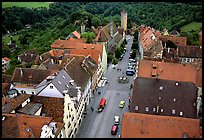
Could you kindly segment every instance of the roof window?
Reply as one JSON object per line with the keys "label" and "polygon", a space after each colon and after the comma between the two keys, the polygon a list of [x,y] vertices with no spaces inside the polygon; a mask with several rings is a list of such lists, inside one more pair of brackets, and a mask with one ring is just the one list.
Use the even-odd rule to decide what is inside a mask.
{"label": "roof window", "polygon": [[139,109],[139,107],[137,106],[135,106],[135,110],[138,111]]}
{"label": "roof window", "polygon": [[163,90],[163,86],[160,86],[159,90]]}
{"label": "roof window", "polygon": [[183,112],[180,112],[180,116],[183,116]]}
{"label": "roof window", "polygon": [[176,113],[174,108],[173,110],[172,108],[172,114],[175,114]]}
{"label": "roof window", "polygon": [[148,112],[149,111],[149,107],[146,107],[145,111]]}
{"label": "roof window", "polygon": [[64,78],[65,80],[65,76],[61,76]]}
{"label": "roof window", "polygon": [[62,82],[58,81],[59,84],[62,84],[60,83]]}
{"label": "roof window", "polygon": [[165,110],[161,109],[161,113],[162,112]]}
{"label": "roof window", "polygon": [[156,108],[153,108],[153,112],[157,111],[156,110]]}
{"label": "roof window", "polygon": [[174,84],[177,86],[180,84],[177,82]]}

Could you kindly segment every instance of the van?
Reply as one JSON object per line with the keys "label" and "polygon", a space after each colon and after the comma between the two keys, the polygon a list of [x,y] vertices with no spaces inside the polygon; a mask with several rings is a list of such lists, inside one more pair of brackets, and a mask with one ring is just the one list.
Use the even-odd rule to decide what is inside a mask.
{"label": "van", "polygon": [[104,108],[106,104],[106,99],[104,98],[103,97],[100,101],[98,109],[98,112],[101,112]]}
{"label": "van", "polygon": [[111,134],[114,135],[118,134],[117,133],[118,127],[117,125],[113,125],[111,130]]}

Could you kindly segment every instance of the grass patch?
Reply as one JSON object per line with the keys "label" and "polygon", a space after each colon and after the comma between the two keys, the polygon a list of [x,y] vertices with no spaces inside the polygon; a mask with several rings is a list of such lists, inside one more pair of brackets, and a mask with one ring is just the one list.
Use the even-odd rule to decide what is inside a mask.
{"label": "grass patch", "polygon": [[[2,42],[5,46],[6,45],[9,43],[11,35],[10,36],[6,36],[2,38]],[[15,40],[18,46],[19,43],[19,39],[18,41],[20,35],[16,34],[18,35],[12,35],[13,40]]]}
{"label": "grass patch", "polygon": [[20,7],[34,8],[43,7],[49,8],[49,6],[50,2],[2,2],[2,8],[13,7],[13,6]]}
{"label": "grass patch", "polygon": [[180,28],[182,32],[188,32],[193,30],[196,31],[200,31],[202,26],[202,23],[200,22],[191,22],[190,24],[184,25],[184,26]]}

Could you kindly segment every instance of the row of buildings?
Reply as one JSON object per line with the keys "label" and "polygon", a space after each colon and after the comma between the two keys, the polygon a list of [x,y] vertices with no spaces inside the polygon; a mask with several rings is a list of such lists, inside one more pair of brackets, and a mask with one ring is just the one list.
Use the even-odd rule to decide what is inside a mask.
{"label": "row of buildings", "polygon": [[[33,62],[32,68],[15,68],[13,76],[9,76],[4,74],[2,76],[2,90],[3,94],[2,99],[2,138],[73,138],[75,137],[86,114],[87,107],[91,100],[94,93],[96,93],[97,85],[106,71],[107,67],[107,53],[114,50],[123,42],[125,35],[120,27],[118,29],[112,21],[111,23],[103,27],[93,28],[94,33],[97,34],[93,44],[87,44],[85,39],[81,38],[81,34],[76,31],[72,32],[67,38],[66,40],[56,40],[51,46],[51,50],[41,55],[38,55],[35,49],[27,51],[17,57],[21,63],[26,63]],[[81,33],[85,30],[84,24],[81,28]]]}
{"label": "row of buildings", "polygon": [[[130,112],[124,113],[122,120],[122,131],[121,138],[149,138],[151,137],[158,138],[164,137],[165,138],[202,138],[202,44],[199,46],[193,46],[187,45],[187,38],[174,35],[165,35],[151,28],[142,25],[139,29],[138,41],[140,58],[136,65],[136,73],[135,77],[132,97],[130,99]],[[176,45],[172,47],[167,45],[170,40]]]}

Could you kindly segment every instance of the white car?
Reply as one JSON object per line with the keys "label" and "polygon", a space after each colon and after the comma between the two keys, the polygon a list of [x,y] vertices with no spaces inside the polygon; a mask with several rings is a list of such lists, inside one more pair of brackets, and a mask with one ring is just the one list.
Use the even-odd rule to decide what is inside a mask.
{"label": "white car", "polygon": [[118,116],[114,116],[114,123],[115,125],[119,125],[120,119],[120,117]]}

